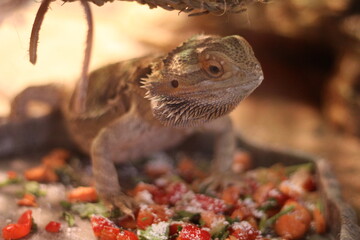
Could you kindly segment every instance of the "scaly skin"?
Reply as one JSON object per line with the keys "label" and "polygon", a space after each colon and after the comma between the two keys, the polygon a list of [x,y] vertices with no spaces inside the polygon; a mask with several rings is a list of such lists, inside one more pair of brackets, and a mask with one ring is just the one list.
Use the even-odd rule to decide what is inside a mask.
{"label": "scaly skin", "polygon": [[[96,188],[100,196],[105,202],[119,207],[127,214],[132,214],[135,204],[132,199],[122,192],[115,168],[114,162],[122,162],[136,159],[176,145],[183,141],[189,135],[200,129],[205,129],[217,134],[212,178],[208,181],[220,182],[222,177],[229,173],[235,145],[235,138],[230,120],[226,115],[231,111],[263,81],[263,74],[260,66],[250,46],[242,37],[236,36],[223,37],[199,35],[190,39],[165,56],[150,56],[109,65],[94,72],[90,75],[86,103],[86,111],[81,116],[70,111],[64,111],[69,130],[73,138],[83,150],[91,155]],[[19,95],[15,100],[22,104],[13,104],[12,116],[15,120],[24,102]],[[70,100],[70,110],[72,105],[76,104],[75,100]]]}

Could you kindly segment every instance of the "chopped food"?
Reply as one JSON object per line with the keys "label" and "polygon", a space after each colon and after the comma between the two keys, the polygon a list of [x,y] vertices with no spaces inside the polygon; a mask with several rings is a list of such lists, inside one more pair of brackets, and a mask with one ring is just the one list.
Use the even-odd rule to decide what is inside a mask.
{"label": "chopped food", "polygon": [[26,179],[30,181],[45,182],[54,182],[58,181],[58,177],[54,171],[54,170],[46,166],[42,165],[35,167],[28,170],[24,173]]}
{"label": "chopped food", "polygon": [[313,213],[314,225],[315,231],[320,234],[324,233],[326,230],[326,223],[324,215],[321,212],[319,208],[315,208],[312,213]]}
{"label": "chopped food", "polygon": [[20,217],[16,223],[9,224],[2,229],[2,234],[3,238],[7,240],[14,239],[18,239],[22,238],[26,236],[30,233],[32,225],[32,211],[30,210],[26,210]]}
{"label": "chopped food", "polygon": [[30,193],[25,193],[22,199],[18,200],[17,203],[20,206],[24,206],[35,207],[37,206],[36,199],[34,195]]}
{"label": "chopped food", "polygon": [[46,225],[45,229],[47,232],[56,233],[58,233],[59,232],[61,227],[61,223],[53,221],[51,221]]}
{"label": "chopped food", "polygon": [[90,220],[92,225],[92,228],[96,237],[97,235],[98,237],[102,234],[101,233],[105,227],[110,227],[115,228],[116,226],[117,225],[105,217],[99,216],[93,215]]}
{"label": "chopped food", "polygon": [[91,187],[79,187],[74,189],[68,193],[67,198],[69,202],[94,202],[98,200],[98,197],[95,188]]}
{"label": "chopped food", "polygon": [[168,209],[166,206],[162,205],[142,205],[139,211],[137,218],[137,225],[139,229],[145,229],[149,226],[160,222],[164,222],[170,220],[170,219],[173,214],[172,210]]}
{"label": "chopped food", "polygon": [[187,225],[183,227],[179,233],[179,238],[178,236],[177,240],[210,240],[211,238],[210,233],[207,231],[196,226],[192,225]]}
{"label": "chopped food", "polygon": [[[94,235],[99,240],[272,240],[279,239],[294,240],[307,238],[307,234],[322,234],[326,232],[326,223],[320,196],[316,191],[316,184],[311,164],[286,167],[278,164],[268,168],[248,169],[252,165],[250,154],[242,151],[234,157],[234,174],[238,174],[240,178],[215,189],[199,187],[201,180],[205,178],[208,171],[190,157],[181,157],[175,169],[175,164],[163,166],[160,160],[144,167],[138,182],[128,190],[128,194],[134,198],[139,207],[135,211],[133,216],[125,216],[117,209],[110,211],[99,199],[94,187],[66,185],[67,193],[67,201],[62,201],[60,205],[64,208],[63,217],[68,224],[64,227],[72,228],[76,223],[75,215],[90,220]],[[40,166],[25,172],[25,178],[32,181],[21,180],[15,172],[7,172],[8,179],[0,186],[5,186],[10,183],[20,183],[24,188],[23,197],[16,203],[20,206],[33,207],[38,205],[37,198],[45,195],[39,182],[52,182],[56,178],[51,176],[58,173],[57,169],[68,169],[69,153],[63,150],[55,150],[43,158]],[[13,223],[4,227],[2,232],[5,239],[19,239],[29,234],[31,230],[32,220],[30,209],[20,217],[17,223]],[[57,233],[61,228],[61,222],[51,221],[45,227],[46,232]]]}
{"label": "chopped food", "polygon": [[10,181],[11,180],[18,178],[18,174],[16,172],[12,171],[7,171],[7,177]]}

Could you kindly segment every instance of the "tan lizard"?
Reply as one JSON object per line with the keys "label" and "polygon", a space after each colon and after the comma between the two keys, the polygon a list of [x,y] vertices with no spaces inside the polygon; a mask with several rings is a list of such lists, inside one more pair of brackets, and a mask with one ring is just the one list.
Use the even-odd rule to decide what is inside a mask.
{"label": "tan lizard", "polygon": [[[229,172],[235,146],[235,138],[230,119],[225,115],[232,110],[262,82],[263,76],[260,64],[255,57],[250,45],[241,36],[232,36],[224,37],[199,35],[190,39],[164,56],[150,56],[117,63],[98,69],[90,74],[86,103],[86,112],[79,116],[71,111],[74,101],[70,99],[70,111],[65,109],[64,113],[69,131],[75,141],[83,150],[91,155],[93,172],[98,193],[105,202],[120,207],[123,212],[130,215],[135,205],[132,199],[122,193],[114,163],[132,160],[177,145],[191,134],[200,129],[205,129],[217,134],[212,179],[218,181]],[[15,120],[24,119],[27,102],[34,100],[46,101],[54,106],[60,101],[61,95],[55,86],[48,85],[29,88],[17,96],[12,103],[11,119]]]}

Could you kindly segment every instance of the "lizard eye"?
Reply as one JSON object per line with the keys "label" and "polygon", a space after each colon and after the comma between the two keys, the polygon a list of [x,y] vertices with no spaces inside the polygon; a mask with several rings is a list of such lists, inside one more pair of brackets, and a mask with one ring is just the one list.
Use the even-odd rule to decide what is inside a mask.
{"label": "lizard eye", "polygon": [[214,60],[208,60],[210,61],[206,61],[203,65],[203,68],[210,77],[220,77],[224,74],[224,70],[221,64],[218,62]]}
{"label": "lizard eye", "polygon": [[177,80],[172,80],[171,82],[171,86],[174,88],[177,88],[179,84]]}

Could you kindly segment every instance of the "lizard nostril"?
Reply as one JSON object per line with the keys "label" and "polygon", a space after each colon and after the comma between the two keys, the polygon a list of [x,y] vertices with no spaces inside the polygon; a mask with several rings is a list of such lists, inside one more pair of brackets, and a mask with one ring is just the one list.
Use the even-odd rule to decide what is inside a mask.
{"label": "lizard nostril", "polygon": [[171,83],[172,87],[177,88],[179,85],[178,81],[176,80],[172,80]]}

